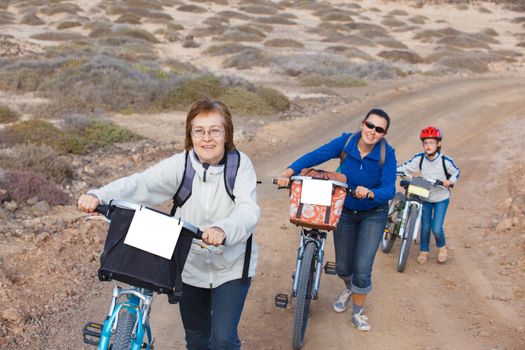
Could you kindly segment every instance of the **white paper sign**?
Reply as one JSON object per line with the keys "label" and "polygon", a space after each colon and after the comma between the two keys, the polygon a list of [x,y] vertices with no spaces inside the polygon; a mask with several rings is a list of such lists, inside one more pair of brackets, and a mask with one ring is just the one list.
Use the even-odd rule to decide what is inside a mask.
{"label": "white paper sign", "polygon": [[313,179],[304,179],[302,182],[301,203],[327,206],[331,206],[332,188],[332,182],[323,180]]}
{"label": "white paper sign", "polygon": [[179,220],[154,211],[147,208],[142,207],[141,210],[136,210],[124,242],[124,243],[134,247],[168,259],[171,259],[182,228],[182,222],[179,226]]}

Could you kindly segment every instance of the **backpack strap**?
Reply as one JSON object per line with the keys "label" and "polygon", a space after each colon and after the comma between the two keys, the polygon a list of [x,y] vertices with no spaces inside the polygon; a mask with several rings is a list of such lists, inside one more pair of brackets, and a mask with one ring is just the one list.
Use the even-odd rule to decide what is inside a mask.
{"label": "backpack strap", "polygon": [[225,162],[225,172],[224,177],[226,190],[232,201],[235,201],[235,197],[233,191],[237,174],[240,164],[240,155],[239,151],[234,148],[228,153]]}
{"label": "backpack strap", "polygon": [[448,171],[446,167],[445,161],[445,157],[442,153],[441,158],[442,156],[442,163],[444,172],[447,180],[449,180],[451,176],[451,175]]}
{"label": "backpack strap", "polygon": [[193,179],[195,175],[195,171],[191,163],[189,151],[186,151],[185,158],[185,167],[182,181],[176,193],[173,197],[173,206],[169,215],[173,216],[178,208],[184,205],[184,204],[191,195],[192,193],[192,189]]}
{"label": "backpack strap", "polygon": [[[348,137],[346,142],[340,155],[340,164],[336,172],[340,172],[340,168],[343,162],[346,158],[348,154],[347,153],[345,149],[353,138],[357,137],[358,133],[356,132],[355,132]],[[386,142],[383,138],[380,141],[380,166],[381,170],[385,161],[386,155]]]}
{"label": "backpack strap", "polygon": [[424,159],[424,152],[423,154],[422,152],[421,157],[419,164],[419,169],[421,172],[422,168],[422,167]]}

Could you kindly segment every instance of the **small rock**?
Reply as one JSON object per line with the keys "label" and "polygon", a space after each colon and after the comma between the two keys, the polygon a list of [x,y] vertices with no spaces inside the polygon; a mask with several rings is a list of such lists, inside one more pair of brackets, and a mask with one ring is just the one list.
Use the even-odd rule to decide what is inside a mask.
{"label": "small rock", "polygon": [[514,220],[511,218],[505,218],[498,222],[498,223],[496,226],[495,231],[500,233],[503,232],[510,230],[511,230],[514,223]]}
{"label": "small rock", "polygon": [[8,200],[9,198],[9,197],[8,193],[6,189],[0,188],[0,203],[4,203],[3,202]]}
{"label": "small rock", "polygon": [[4,205],[5,209],[9,210],[10,211],[14,211],[18,208],[18,204],[14,201],[7,201],[9,202],[5,202]]}
{"label": "small rock", "polygon": [[36,243],[39,244],[43,243],[49,240],[50,236],[51,235],[47,232],[44,232],[39,235],[38,235],[36,239]]}
{"label": "small rock", "polygon": [[12,308],[7,308],[2,314],[2,319],[3,319],[9,322],[17,325],[21,324],[24,320],[24,318],[22,314],[17,310]]}
{"label": "small rock", "polygon": [[49,212],[51,209],[50,205],[45,201],[40,201],[36,203],[31,207],[31,210],[39,212]]}
{"label": "small rock", "polygon": [[29,199],[25,202],[29,205],[33,205],[37,203],[38,201],[38,197],[33,197]]}
{"label": "small rock", "polygon": [[0,220],[7,220],[7,218],[8,218],[6,213],[5,213],[4,209],[0,207]]}

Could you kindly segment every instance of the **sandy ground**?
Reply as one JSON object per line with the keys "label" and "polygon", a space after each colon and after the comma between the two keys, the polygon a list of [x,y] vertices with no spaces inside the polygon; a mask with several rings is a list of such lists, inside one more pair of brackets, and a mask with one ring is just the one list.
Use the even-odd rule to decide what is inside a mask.
{"label": "sandy ground", "polygon": [[[385,81],[371,81],[366,87],[337,90],[344,101],[315,107],[316,100],[293,100],[298,104],[307,104],[305,116],[261,121],[236,117],[237,145],[253,159],[261,184],[258,192],[262,215],[255,237],[261,249],[257,275],[253,282],[240,325],[240,335],[245,349],[290,349],[293,306],[285,310],[273,307],[274,294],[290,292],[299,230],[287,221],[288,201],[285,192],[275,190],[270,182],[296,157],[346,131],[355,130],[366,111],[375,106],[383,107],[393,118],[388,140],[395,148],[400,162],[421,149],[416,134],[427,124],[437,124],[445,133],[443,152],[453,157],[461,169],[462,177],[454,191],[445,227],[452,258],[446,265],[437,265],[435,257],[435,246],[431,247],[430,262],[424,266],[416,265],[417,247],[413,247],[406,271],[401,274],[394,271],[399,245],[388,255],[378,252],[374,267],[373,290],[364,307],[374,329],[369,333],[359,333],[351,326],[349,313],[337,314],[332,310],[332,303],[343,284],[334,276],[322,276],[320,298],[312,303],[304,349],[525,349],[525,209],[517,214],[510,209],[515,198],[525,198],[525,161],[523,156],[525,124],[525,76],[522,56],[513,61],[490,64],[491,72],[485,75],[463,74],[438,76],[422,74]],[[26,328],[31,334],[23,347],[7,344],[8,349],[89,349],[81,343],[80,329],[87,320],[102,321],[109,306],[112,283],[100,283],[96,278],[97,258],[103,242],[105,226],[100,223],[83,223],[74,207],[55,209],[49,216],[65,221],[66,229],[44,240],[4,237],[0,241],[2,278],[19,268],[1,287],[0,300],[13,300],[30,306],[22,324],[12,327],[19,336]],[[524,50],[516,48],[523,27],[509,20],[519,15],[493,3],[476,3],[467,11],[441,4],[417,8],[413,2],[392,2],[365,0],[359,1],[371,23],[379,22],[390,11],[401,9],[409,14],[426,16],[429,20],[418,30],[452,27],[472,34],[492,27],[497,31],[499,44],[491,45],[494,50]],[[182,42],[157,44],[160,58],[175,57],[221,74],[233,73],[280,89],[291,97],[315,96],[308,89],[299,87],[292,79],[263,67],[244,71],[222,68],[220,59],[203,56],[206,47],[215,43],[212,38],[201,38],[199,49],[182,49]],[[113,120],[167,146],[180,149],[184,122],[184,112],[147,115],[113,115]],[[184,347],[184,337],[177,306],[168,305],[165,296],[156,296],[151,317],[157,349],[178,349]],[[308,52],[319,52],[333,43],[320,42],[318,34],[306,31],[317,26],[320,20],[309,11],[286,9],[298,16],[294,29],[279,27],[269,37],[302,38]],[[1,27],[25,48],[34,52],[51,43],[29,39],[39,28],[15,24]],[[206,2],[207,14],[187,14],[169,7],[166,11],[186,27],[186,35],[206,17],[229,6]],[[13,102],[27,119],[33,104],[44,102],[31,96],[1,92],[0,103]],[[100,175],[110,179],[131,171],[127,155],[106,159],[109,170]],[[422,55],[430,53],[434,47],[413,39],[414,30],[394,34],[412,50]],[[61,279],[56,273],[83,263],[86,274]],[[138,169],[155,161],[155,155],[145,152],[132,159]],[[333,260],[332,241],[329,237],[325,260]],[[42,318],[31,319],[38,310],[37,303],[45,304]],[[88,1],[76,1],[87,12],[95,5]],[[48,19],[52,26],[68,16],[61,14]],[[141,26],[151,31],[160,28],[156,23],[146,23]],[[369,54],[376,54],[380,47],[365,48]],[[266,48],[275,55],[287,50]],[[4,320],[7,305],[0,305]],[[507,227],[499,228],[506,219],[511,220]],[[0,333],[0,347],[6,344]],[[491,13],[478,12],[482,6]],[[329,1],[334,6],[345,2]],[[38,283],[27,285],[34,278]]]}

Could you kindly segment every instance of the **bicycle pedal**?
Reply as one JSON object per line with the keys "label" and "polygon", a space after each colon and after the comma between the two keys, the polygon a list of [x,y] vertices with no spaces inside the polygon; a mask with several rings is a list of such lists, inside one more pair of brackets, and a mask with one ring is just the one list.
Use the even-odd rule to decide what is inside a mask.
{"label": "bicycle pedal", "polygon": [[286,294],[278,293],[280,294],[276,294],[274,302],[276,307],[283,308],[287,308],[289,300],[288,299],[288,295]]}
{"label": "bicycle pedal", "polygon": [[87,322],[83,328],[83,339],[84,343],[97,346],[99,343],[102,331],[103,325],[93,322]]}
{"label": "bicycle pedal", "polygon": [[335,262],[333,262],[327,261],[324,267],[325,274],[332,275],[336,275],[336,266]]}

